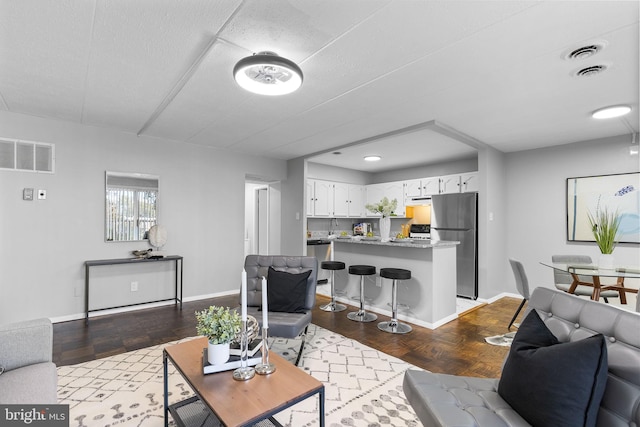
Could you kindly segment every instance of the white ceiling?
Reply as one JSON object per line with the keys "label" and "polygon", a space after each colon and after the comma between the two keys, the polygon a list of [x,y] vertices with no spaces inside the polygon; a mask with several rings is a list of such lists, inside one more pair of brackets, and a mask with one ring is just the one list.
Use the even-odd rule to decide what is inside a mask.
{"label": "white ceiling", "polygon": [[[427,124],[434,122],[506,153],[638,132],[639,1],[585,1],[251,0],[0,0],[0,108],[15,112],[282,159],[325,153],[315,161],[363,170],[376,171],[473,155],[475,149]],[[232,67],[243,57],[268,49],[298,63],[304,72],[304,84],[297,93],[279,97],[266,97],[243,92],[232,79]],[[593,110],[611,104],[630,104],[634,110],[625,118],[599,122],[589,117]],[[563,56],[579,46],[601,42],[606,48],[588,59],[568,60]],[[595,76],[579,78],[572,74],[583,67],[605,64],[608,71]],[[361,166],[361,156],[372,152],[383,155],[382,161]],[[355,148],[346,146],[373,139],[372,143]],[[339,148],[343,156],[329,154]],[[394,132],[409,128],[412,132]]]}

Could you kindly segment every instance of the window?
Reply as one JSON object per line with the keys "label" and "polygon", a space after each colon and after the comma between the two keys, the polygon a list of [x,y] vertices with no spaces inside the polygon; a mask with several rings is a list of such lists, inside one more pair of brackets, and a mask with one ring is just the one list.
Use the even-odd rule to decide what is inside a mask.
{"label": "window", "polygon": [[153,175],[106,172],[106,216],[105,241],[138,241],[148,239],[147,234],[150,228],[157,223],[158,189],[158,177]]}

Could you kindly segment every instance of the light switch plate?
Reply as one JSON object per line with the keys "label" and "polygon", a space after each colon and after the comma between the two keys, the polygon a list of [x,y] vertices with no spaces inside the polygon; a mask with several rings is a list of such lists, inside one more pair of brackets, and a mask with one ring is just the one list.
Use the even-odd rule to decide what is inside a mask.
{"label": "light switch plate", "polygon": [[34,189],[32,188],[24,188],[23,191],[23,200],[29,201],[33,201],[34,191]]}

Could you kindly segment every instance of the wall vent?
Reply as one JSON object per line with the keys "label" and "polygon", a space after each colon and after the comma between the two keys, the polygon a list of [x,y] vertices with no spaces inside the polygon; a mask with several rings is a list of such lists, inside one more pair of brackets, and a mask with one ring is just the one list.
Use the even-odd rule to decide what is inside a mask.
{"label": "wall vent", "polygon": [[29,141],[15,140],[0,138],[0,169],[30,172],[54,173],[55,152],[55,148],[54,144]]}

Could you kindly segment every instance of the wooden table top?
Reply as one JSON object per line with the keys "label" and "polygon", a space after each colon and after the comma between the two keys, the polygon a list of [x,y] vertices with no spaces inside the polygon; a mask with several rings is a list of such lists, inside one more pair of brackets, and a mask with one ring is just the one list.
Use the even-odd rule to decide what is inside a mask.
{"label": "wooden table top", "polygon": [[247,381],[238,381],[233,379],[233,370],[210,374],[203,374],[202,360],[203,350],[207,345],[207,339],[203,337],[166,347],[164,351],[172,363],[194,390],[224,424],[229,427],[249,425],[278,412],[295,403],[320,391],[324,387],[322,383],[273,352],[269,354],[270,363],[276,364],[276,372],[265,376],[256,374],[254,378]]}

